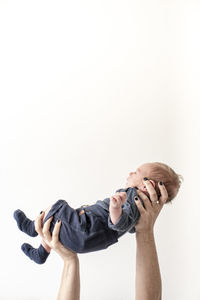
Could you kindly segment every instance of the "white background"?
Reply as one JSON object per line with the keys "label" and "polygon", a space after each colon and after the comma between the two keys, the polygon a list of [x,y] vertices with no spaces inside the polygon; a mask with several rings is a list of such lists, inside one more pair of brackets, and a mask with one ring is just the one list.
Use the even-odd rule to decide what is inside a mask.
{"label": "white background", "polygon": [[[56,298],[62,271],[62,261],[53,251],[44,265],[37,265],[27,258],[19,247],[26,241],[38,247],[40,238],[30,238],[18,230],[12,215],[15,209],[20,208],[33,220],[42,210],[59,199],[66,199],[74,209],[84,204],[90,204],[110,196],[119,188],[124,187],[129,172],[145,162],[160,161],[168,164],[177,172],[183,175],[184,181],[178,196],[171,205],[166,205],[155,224],[155,236],[162,278],[163,300],[200,300],[199,273],[200,232],[199,221],[199,177],[200,123],[199,119],[200,81],[200,3],[196,0],[162,0],[150,0],[54,1],[6,1],[0,0],[0,181],[1,211],[0,300],[51,300]],[[81,300],[133,300],[135,293],[135,263],[136,253],[135,234],[126,234],[114,245],[104,251],[79,255],[81,271]]]}

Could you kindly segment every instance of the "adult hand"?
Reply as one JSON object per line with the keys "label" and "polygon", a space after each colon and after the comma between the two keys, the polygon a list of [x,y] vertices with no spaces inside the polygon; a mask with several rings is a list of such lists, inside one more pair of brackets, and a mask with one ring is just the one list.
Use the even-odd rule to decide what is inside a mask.
{"label": "adult hand", "polygon": [[43,240],[42,243],[45,248],[45,244],[50,248],[57,252],[61,257],[64,261],[72,259],[76,257],[77,259],[77,254],[74,252],[68,249],[61,244],[59,240],[59,233],[61,225],[61,221],[55,223],[54,230],[53,229],[52,236],[49,230],[50,228],[50,224],[53,218],[53,216],[48,219],[43,226],[43,221],[45,213],[43,212],[36,218],[35,223],[35,229],[40,236],[41,236]]}
{"label": "adult hand", "polygon": [[150,199],[142,191],[138,190],[137,191],[138,196],[140,197],[144,204],[144,208],[140,200],[135,201],[140,213],[140,217],[136,226],[135,225],[136,233],[139,232],[153,231],[154,224],[159,214],[167,200],[168,196],[167,190],[166,189],[164,185],[159,183],[158,185],[160,190],[161,195],[159,199],[155,189],[149,180],[144,180],[146,181],[143,181],[146,186]]}

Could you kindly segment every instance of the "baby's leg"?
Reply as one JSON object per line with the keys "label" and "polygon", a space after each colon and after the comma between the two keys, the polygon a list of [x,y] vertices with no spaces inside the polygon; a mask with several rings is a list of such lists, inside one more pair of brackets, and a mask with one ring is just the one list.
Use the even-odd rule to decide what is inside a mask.
{"label": "baby's leg", "polygon": [[41,245],[40,244],[39,248],[33,248],[30,244],[26,243],[23,243],[21,247],[22,250],[30,259],[39,264],[43,264],[46,260],[50,253],[46,251],[46,249]]}
{"label": "baby's leg", "polygon": [[[30,244],[26,243],[23,244],[21,248],[22,250],[30,259],[39,264],[43,264],[46,260],[50,253],[51,249],[44,241],[43,239],[39,247],[40,248],[33,248]],[[45,210],[44,218],[45,218],[51,208],[51,206]]]}
{"label": "baby's leg", "polygon": [[15,211],[13,215],[17,223],[18,228],[25,233],[30,236],[33,237],[37,236],[38,234],[35,230],[34,221],[31,220],[27,218],[23,211],[22,211],[18,209],[18,210]]}

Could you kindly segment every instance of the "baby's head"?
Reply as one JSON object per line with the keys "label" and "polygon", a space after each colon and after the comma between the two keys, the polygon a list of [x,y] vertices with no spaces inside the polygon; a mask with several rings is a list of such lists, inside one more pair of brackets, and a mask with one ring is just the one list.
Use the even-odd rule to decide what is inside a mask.
{"label": "baby's head", "polygon": [[182,180],[183,179],[181,175],[175,173],[175,171],[164,163],[156,162],[152,162],[154,163],[146,163],[142,165],[134,172],[130,172],[130,173],[127,179],[126,188],[129,187],[136,187],[141,190],[148,195],[148,193],[145,184],[144,186],[143,178],[146,177],[149,179],[156,190],[158,194],[160,194],[160,190],[158,186],[158,182],[162,181],[166,188],[168,193],[168,198],[166,202],[167,203],[172,201],[176,196],[179,190]]}

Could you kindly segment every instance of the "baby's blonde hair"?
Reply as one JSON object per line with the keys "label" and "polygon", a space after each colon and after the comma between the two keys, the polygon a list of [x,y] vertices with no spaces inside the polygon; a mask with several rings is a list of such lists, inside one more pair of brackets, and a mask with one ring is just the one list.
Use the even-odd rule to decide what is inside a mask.
{"label": "baby's blonde hair", "polygon": [[158,186],[158,182],[162,181],[166,188],[168,193],[168,198],[166,202],[167,203],[172,201],[176,196],[183,181],[183,179],[182,175],[176,173],[172,168],[167,165],[163,163],[158,162],[154,162],[153,164],[152,162],[151,175],[151,179],[156,182],[156,186],[155,188],[158,194],[160,194],[160,190]]}

